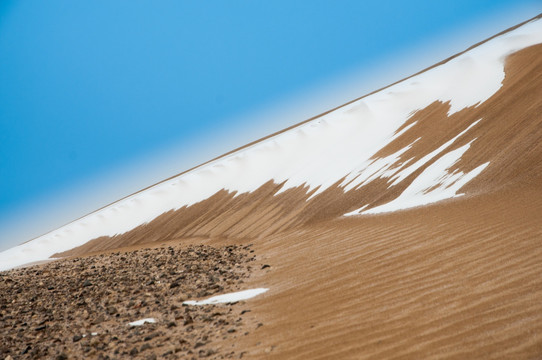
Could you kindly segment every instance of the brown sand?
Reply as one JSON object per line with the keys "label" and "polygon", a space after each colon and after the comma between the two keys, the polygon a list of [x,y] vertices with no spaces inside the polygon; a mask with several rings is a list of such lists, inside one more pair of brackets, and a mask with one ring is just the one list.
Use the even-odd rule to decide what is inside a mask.
{"label": "brown sand", "polygon": [[[254,299],[254,310],[266,325],[259,336],[249,338],[246,347],[255,358],[260,358],[263,350],[275,346],[271,353],[276,359],[383,358],[456,358],[460,359],[511,358],[531,359],[542,357],[542,221],[542,190],[534,187],[450,201],[446,203],[388,215],[336,220],[268,238],[256,244],[256,252],[265,255],[273,270],[264,278],[254,278],[254,284],[271,288],[265,300]],[[262,347],[253,346],[264,338]]]}

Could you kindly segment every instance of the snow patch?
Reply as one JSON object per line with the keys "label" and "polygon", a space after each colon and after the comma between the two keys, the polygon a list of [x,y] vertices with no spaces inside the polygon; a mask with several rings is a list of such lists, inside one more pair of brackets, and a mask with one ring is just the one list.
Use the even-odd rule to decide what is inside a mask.
{"label": "snow patch", "polygon": [[[99,334],[97,332],[94,332],[90,333],[90,336],[96,336]],[[84,339],[87,335],[88,334],[83,334],[82,336]]]}
{"label": "snow patch", "polygon": [[182,304],[191,305],[209,305],[223,303],[228,303],[235,302],[248,299],[266,292],[270,289],[264,288],[258,288],[254,289],[247,290],[231,293],[215,296],[204,300],[196,301],[186,301]]}
{"label": "snow patch", "polygon": [[127,325],[130,326],[141,326],[145,324],[146,323],[156,323],[156,320],[153,318],[145,318],[143,319],[142,319],[128,323]]}
{"label": "snow patch", "polygon": [[461,157],[468,149],[473,141],[465,145],[442,156],[429,166],[403,191],[399,197],[385,204],[366,210],[363,209],[367,206],[344,215],[374,214],[395,211],[428,204],[451,198],[458,197],[464,195],[458,193],[459,189],[478,175],[489,165],[489,161],[466,173],[458,171],[449,172],[449,170]]}
{"label": "snow patch", "polygon": [[393,182],[392,185],[396,185],[398,184],[435,157],[440,154],[449,147],[459,138],[464,135],[467,131],[480,122],[481,119],[476,121],[469,126],[464,130],[456,136],[442,145],[438,148],[425,156],[412,165],[399,172],[392,177]]}

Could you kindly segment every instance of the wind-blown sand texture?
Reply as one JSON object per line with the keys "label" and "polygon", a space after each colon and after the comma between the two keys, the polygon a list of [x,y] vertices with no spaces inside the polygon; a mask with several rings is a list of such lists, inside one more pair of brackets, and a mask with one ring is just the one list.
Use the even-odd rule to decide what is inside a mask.
{"label": "wind-blown sand texture", "polygon": [[[252,313],[265,324],[258,332],[238,340],[245,357],[286,359],[369,358],[517,358],[528,359],[542,357],[542,149],[542,21],[538,18],[481,44],[426,71],[325,114],[142,191],[34,241],[62,243],[54,257],[75,256],[168,241],[186,245],[254,244],[255,253],[271,267],[246,279],[247,288],[269,288],[264,297],[250,299]],[[63,245],[71,237],[79,240]]]}

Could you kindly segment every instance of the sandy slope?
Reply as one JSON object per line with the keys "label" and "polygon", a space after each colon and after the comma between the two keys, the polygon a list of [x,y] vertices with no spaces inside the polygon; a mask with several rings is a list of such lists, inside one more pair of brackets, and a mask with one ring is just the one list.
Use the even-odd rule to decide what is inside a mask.
{"label": "sandy slope", "polygon": [[162,216],[160,220],[119,237],[90,242],[77,252],[165,237],[173,233],[175,238],[197,235],[254,239],[256,249],[273,267],[266,275],[253,279],[253,286],[265,286],[271,289],[264,301],[254,299],[255,311],[265,323],[264,333],[246,340],[245,347],[254,358],[271,355],[277,358],[481,358],[535,358],[542,355],[542,188],[542,46],[535,46],[511,56],[507,62],[504,87],[481,106],[465,109],[449,117],[447,104],[435,103],[415,115],[410,121],[416,125],[379,154],[391,153],[421,134],[433,134],[411,148],[412,156],[419,157],[477,120],[483,119],[452,147],[458,148],[472,141],[472,150],[454,166],[463,171],[469,171],[483,162],[490,161],[488,169],[464,188],[469,196],[415,209],[380,215],[337,218],[343,211],[367,197],[397,196],[385,193],[385,184],[373,184],[374,188],[361,194],[331,188],[313,203],[305,201],[307,194],[301,187],[272,197],[277,186],[269,184],[253,193],[235,198],[224,192],[187,210]]}
{"label": "sandy slope", "polygon": [[265,338],[263,349],[276,346],[272,353],[275,358],[300,359],[352,358],[456,358],[460,359],[503,358],[537,358],[542,356],[542,224],[542,190],[535,186],[462,199],[393,214],[336,220],[271,237],[257,243],[256,251],[267,256],[273,270],[265,277],[253,282],[272,289],[264,301],[253,300],[257,311],[265,322],[264,335],[246,343],[256,359],[261,355],[262,348],[254,347],[255,343]]}
{"label": "sandy slope", "polygon": [[[542,151],[542,45],[536,45],[509,56],[506,63],[503,87],[482,104],[465,108],[449,116],[450,104],[437,101],[413,114],[397,132],[408,129],[373,156],[373,161],[386,158],[402,149],[406,149],[402,158],[409,161],[398,161],[391,170],[405,176],[403,180],[391,188],[389,177],[376,177],[362,187],[350,189],[341,186],[347,179],[342,179],[317,195],[305,185],[283,190],[282,185],[270,181],[252,192],[239,194],[222,190],[207,199],[190,206],[167,212],[153,220],[130,231],[111,237],[101,237],[88,242],[82,246],[58,255],[75,255],[118,247],[179,238],[260,238],[336,218],[366,205],[369,210],[394,201],[441,159],[453,152],[468,148],[458,160],[447,169],[447,176],[469,173],[481,166],[485,166],[481,173],[461,188],[461,192],[471,196],[525,184],[540,184]],[[451,144],[440,153],[431,156],[446,143]],[[412,170],[402,171],[411,164]]]}
{"label": "sandy slope", "polygon": [[455,165],[459,170],[468,171],[489,160],[488,169],[464,188],[469,196],[419,208],[392,213],[341,218],[340,213],[370,196],[373,203],[395,195],[385,192],[386,184],[376,183],[362,194],[332,188],[311,203],[303,187],[272,196],[278,187],[271,183],[253,193],[235,197],[225,192],[183,211],[172,212],[147,225],[117,237],[92,241],[71,254],[154,240],[194,236],[254,239],[256,251],[272,265],[271,271],[251,280],[253,287],[264,286],[271,289],[265,300],[254,299],[254,311],[266,325],[258,336],[247,337],[244,346],[255,359],[265,355],[288,359],[345,358],[535,358],[542,355],[542,186],[542,46],[535,46],[513,55],[507,61],[505,82],[501,90],[480,106],[468,108],[448,117],[448,104],[434,103],[411,118],[412,128],[378,154],[383,158],[421,134],[429,134],[409,150],[414,158],[419,158],[477,120],[483,119],[451,147],[458,148],[472,141],[472,150]]}

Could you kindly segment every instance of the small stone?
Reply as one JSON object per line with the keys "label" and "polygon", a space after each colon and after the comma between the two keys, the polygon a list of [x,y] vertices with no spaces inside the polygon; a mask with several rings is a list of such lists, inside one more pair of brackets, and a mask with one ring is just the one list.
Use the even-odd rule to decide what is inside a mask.
{"label": "small stone", "polygon": [[82,336],[78,335],[74,335],[72,339],[73,342],[77,342],[82,339]]}
{"label": "small stone", "polygon": [[107,309],[107,313],[110,315],[113,315],[117,313],[117,309],[113,306],[109,306]]}
{"label": "small stone", "polygon": [[215,351],[211,349],[205,350],[203,349],[198,352],[199,357],[208,357],[216,353],[215,352]]}
{"label": "small stone", "polygon": [[193,323],[193,321],[192,317],[188,316],[187,316],[185,320],[183,325],[186,326]]}
{"label": "small stone", "polygon": [[68,358],[68,356],[64,353],[60,353],[62,354],[57,355],[56,360],[67,360]]}
{"label": "small stone", "polygon": [[268,268],[272,267],[271,266],[267,264],[264,264],[261,268],[262,270]]}
{"label": "small stone", "polygon": [[92,284],[88,279],[84,281],[82,285],[84,287],[88,287],[92,285]]}
{"label": "small stone", "polygon": [[94,336],[93,336],[90,341],[90,345],[94,347],[98,347],[96,346],[100,345],[100,341],[98,337]]}
{"label": "small stone", "polygon": [[151,349],[152,347],[149,343],[145,343],[147,344],[142,345],[140,349],[141,353],[142,352],[146,350]]}
{"label": "small stone", "polygon": [[138,354],[138,352],[137,347],[136,349],[135,347],[131,349],[129,353],[132,356],[134,356]]}
{"label": "small stone", "polygon": [[153,333],[148,335],[144,338],[144,341],[149,341],[158,336],[158,334],[157,333]]}

